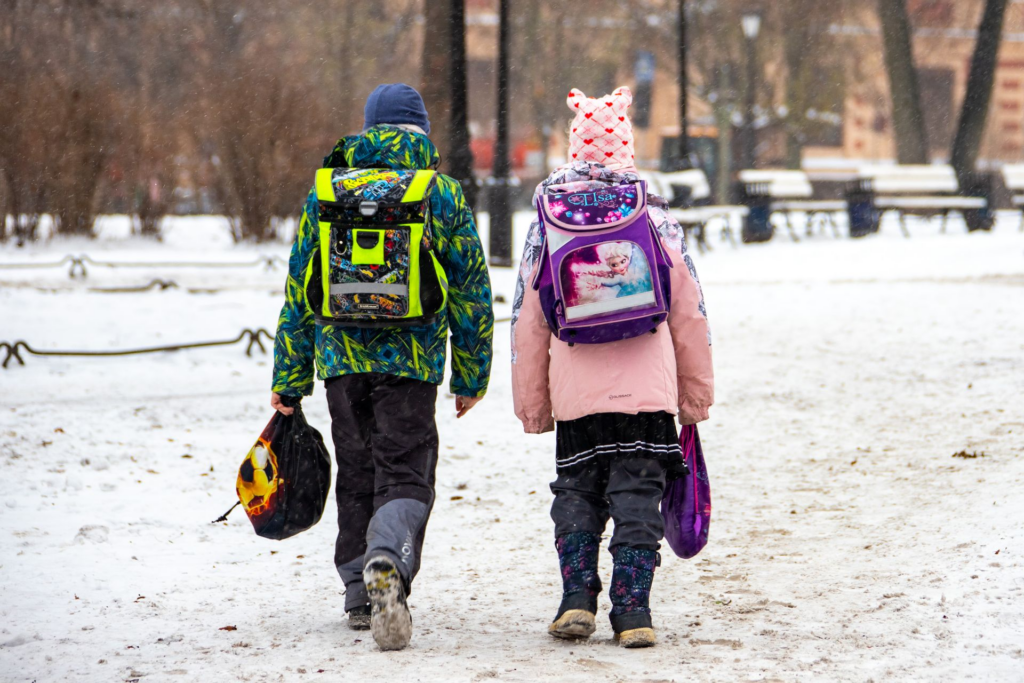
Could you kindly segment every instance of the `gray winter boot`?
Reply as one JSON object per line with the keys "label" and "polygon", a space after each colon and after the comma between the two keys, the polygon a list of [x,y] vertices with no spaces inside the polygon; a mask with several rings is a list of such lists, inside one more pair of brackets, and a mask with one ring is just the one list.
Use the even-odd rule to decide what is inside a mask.
{"label": "gray winter boot", "polygon": [[363,575],[371,603],[370,629],[374,639],[381,650],[400,650],[408,646],[412,632],[411,616],[406,601],[406,593],[403,581],[393,561],[385,556],[378,556],[368,560],[364,569]]}

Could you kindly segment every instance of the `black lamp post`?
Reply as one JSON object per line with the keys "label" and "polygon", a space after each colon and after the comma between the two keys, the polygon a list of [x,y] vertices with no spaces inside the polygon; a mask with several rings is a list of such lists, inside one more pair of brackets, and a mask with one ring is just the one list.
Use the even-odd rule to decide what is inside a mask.
{"label": "black lamp post", "polygon": [[677,170],[688,170],[690,166],[690,150],[688,134],[688,84],[687,61],[687,35],[686,0],[679,0],[678,37],[679,86],[680,90],[679,104],[680,114],[680,134],[678,140],[678,151]]}
{"label": "black lamp post", "polygon": [[489,200],[490,228],[489,249],[491,266],[512,267],[512,214],[510,200],[511,167],[509,157],[508,94],[509,24],[509,0],[500,0],[497,81],[497,126],[493,165]]}
{"label": "black lamp post", "polygon": [[754,168],[756,164],[756,142],[755,119],[757,71],[756,66],[756,42],[761,28],[762,20],[760,14],[750,13],[742,16],[742,28],[746,41],[747,82],[745,110],[745,123],[743,153],[743,168],[747,169]]}

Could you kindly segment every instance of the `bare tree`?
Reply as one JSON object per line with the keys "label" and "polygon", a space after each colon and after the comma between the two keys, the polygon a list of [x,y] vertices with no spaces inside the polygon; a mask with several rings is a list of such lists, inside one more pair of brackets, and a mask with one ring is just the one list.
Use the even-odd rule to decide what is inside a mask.
{"label": "bare tree", "polygon": [[785,163],[788,168],[799,169],[802,162],[802,150],[810,137],[823,128],[836,127],[844,105],[846,65],[844,51],[836,49],[836,38],[830,34],[829,27],[843,19],[843,7],[842,3],[821,3],[814,0],[782,0],[773,5],[773,21],[779,23],[767,27],[782,45],[782,60],[785,65],[782,104],[776,109],[782,122],[785,136]]}
{"label": "bare tree", "polygon": [[920,93],[913,55],[912,29],[906,9],[905,0],[878,0],[878,10],[882,28],[885,63],[889,78],[898,161],[902,164],[925,164],[929,162],[927,131],[921,105]]}
{"label": "bare tree", "polygon": [[987,0],[979,31],[967,84],[967,91],[962,105],[957,132],[953,146],[951,161],[962,187],[968,188],[972,183],[979,151],[987,120],[1007,4],[1006,0]]}
{"label": "bare tree", "polygon": [[477,203],[478,189],[473,173],[473,155],[470,145],[470,135],[468,127],[468,93],[466,56],[465,11],[464,0],[450,0],[449,36],[450,48],[450,72],[449,171],[461,184],[468,204],[472,209]]}
{"label": "bare tree", "polygon": [[426,1],[424,5],[425,21],[421,63],[420,90],[431,119],[431,138],[439,150],[443,159],[447,158],[452,147],[451,131],[452,97],[452,75],[455,68],[451,51],[452,31],[450,16],[452,10],[451,3],[443,0]]}
{"label": "bare tree", "polygon": [[12,216],[14,233],[20,246],[34,239],[49,185],[45,178],[47,171],[46,157],[52,150],[53,117],[57,103],[52,89],[40,79],[30,78],[44,58],[29,48],[38,36],[39,23],[45,8],[17,0],[5,0],[0,6],[0,61],[4,69],[4,78],[0,80],[0,136],[0,170],[5,188],[4,231],[6,237],[6,216]]}

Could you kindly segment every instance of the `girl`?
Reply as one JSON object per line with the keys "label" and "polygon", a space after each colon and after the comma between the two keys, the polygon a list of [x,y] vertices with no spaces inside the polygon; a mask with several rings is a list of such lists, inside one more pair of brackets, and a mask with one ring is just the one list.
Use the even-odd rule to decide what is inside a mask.
{"label": "girl", "polygon": [[[679,236],[683,232],[668,214],[665,200],[649,194],[648,212],[673,260],[671,314],[655,333],[607,344],[570,346],[553,337],[544,319],[538,292],[528,286],[540,257],[543,240],[537,220],[530,229],[522,259],[513,311],[512,350],[514,407],[528,434],[556,430],[556,480],[550,485],[554,496],[551,512],[563,582],[563,597],[549,632],[558,638],[585,638],[594,633],[597,598],[602,586],[598,573],[599,543],[609,517],[615,521],[609,548],[613,558],[610,621],[616,637],[624,647],[647,647],[655,644],[648,600],[664,528],[659,506],[668,479],[684,473],[676,423],[693,424],[706,419],[713,400],[713,378],[709,332],[700,286],[691,260]],[[620,88],[609,96],[593,100],[574,88],[567,102],[576,115],[570,135],[570,163],[552,173],[537,189],[537,194],[599,190],[610,185],[636,182],[631,124],[626,113],[632,100],[629,88]],[[601,254],[607,283],[622,288],[643,286],[632,281],[631,255],[623,250]]]}

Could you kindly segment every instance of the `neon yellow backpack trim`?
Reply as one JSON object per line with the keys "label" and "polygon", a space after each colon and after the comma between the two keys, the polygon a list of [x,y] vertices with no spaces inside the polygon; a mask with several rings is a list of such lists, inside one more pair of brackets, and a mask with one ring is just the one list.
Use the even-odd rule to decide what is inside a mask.
{"label": "neon yellow backpack trim", "polygon": [[437,174],[431,170],[397,171],[386,169],[325,169],[317,170],[315,185],[320,212],[318,249],[307,270],[305,280],[307,295],[319,324],[361,327],[398,327],[427,324],[447,307],[447,277],[432,250],[431,217],[427,199]]}

